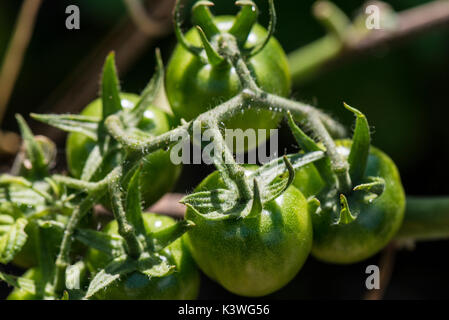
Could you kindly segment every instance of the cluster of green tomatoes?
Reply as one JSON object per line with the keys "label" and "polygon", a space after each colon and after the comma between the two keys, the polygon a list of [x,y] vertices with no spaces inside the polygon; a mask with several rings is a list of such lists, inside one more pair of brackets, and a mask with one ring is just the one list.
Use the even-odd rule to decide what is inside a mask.
{"label": "cluster of green tomatoes", "polygon": [[[267,295],[283,287],[296,276],[310,254],[327,263],[347,264],[361,261],[379,252],[393,237],[401,225],[404,213],[405,198],[397,167],[386,154],[370,145],[370,131],[365,115],[348,106],[357,119],[353,140],[335,140],[336,152],[348,164],[351,183],[345,188],[338,184],[338,172],[332,171],[332,159],[326,155],[324,146],[310,138],[297,126],[290,114],[285,114],[291,129],[301,149],[300,153],[279,159],[262,167],[244,166],[247,179],[269,180],[263,188],[255,185],[249,206],[232,206],[231,193],[220,169],[204,179],[183,201],[187,206],[185,220],[178,222],[168,217],[142,212],[171,190],[180,174],[181,168],[170,161],[170,148],[146,154],[125,185],[117,189],[109,189],[109,193],[124,192],[123,203],[113,204],[114,196],[101,195],[95,202],[119,214],[121,209],[136,233],[142,252],[137,259],[130,254],[130,245],[116,219],[103,226],[96,215],[90,213],[81,218],[73,236],[70,257],[75,262],[65,273],[65,289],[55,288],[55,265],[71,215],[83,199],[83,195],[94,183],[102,180],[123,162],[132,159],[126,149],[107,133],[105,121],[109,115],[119,112],[127,119],[129,132],[144,139],[156,138],[241,93],[242,87],[237,71],[217,53],[218,38],[224,34],[233,36],[242,52],[247,52],[245,63],[258,87],[263,91],[285,97],[290,93],[290,78],[286,55],[277,40],[264,28],[257,23],[257,9],[253,1],[236,1],[242,10],[235,16],[211,16],[209,1],[198,1],[193,8],[193,28],[184,36],[177,31],[180,41],[171,58],[165,76],[165,87],[172,114],[152,105],[153,97],[149,89],[139,95],[125,93],[105,96],[108,88],[117,87],[112,56],[107,59],[102,80],[103,96],[90,104],[77,116],[33,115],[37,119],[69,132],[66,147],[68,169],[72,178],[85,182],[86,190],[80,190],[49,173],[55,150],[49,139],[33,136],[22,118],[18,118],[24,141],[24,153],[14,176],[4,175],[0,179],[0,262],[13,264],[29,270],[19,278],[0,273],[0,278],[16,286],[8,299],[39,299],[59,297],[101,299],[196,299],[199,289],[199,267],[207,276],[235,294],[252,297]],[[249,108],[226,121],[225,128],[275,129],[279,126],[283,116],[268,109]],[[230,202],[229,213],[214,214],[216,207],[225,207]],[[273,167],[284,168],[282,175],[272,176]],[[72,276],[78,285],[70,288],[67,284]],[[304,160],[311,154],[319,155],[309,161]],[[119,110],[110,107],[115,103],[120,106]]]}

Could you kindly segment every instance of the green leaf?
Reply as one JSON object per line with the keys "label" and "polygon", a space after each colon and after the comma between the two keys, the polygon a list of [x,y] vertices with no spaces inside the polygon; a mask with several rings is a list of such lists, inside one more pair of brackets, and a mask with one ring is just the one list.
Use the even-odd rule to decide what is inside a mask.
{"label": "green leaf", "polygon": [[239,201],[237,192],[224,189],[217,189],[215,190],[199,192],[188,195],[181,200],[180,203],[193,207],[195,211],[205,218],[212,220],[224,220],[241,215],[238,209],[242,208]]}
{"label": "green leaf", "polygon": [[90,153],[86,161],[82,171],[81,180],[86,181],[90,181],[94,175],[100,167],[103,162],[104,157],[102,156],[101,151],[101,146],[97,143]]}
{"label": "green leaf", "polygon": [[252,206],[250,211],[246,218],[252,218],[259,217],[263,209],[263,203],[259,186],[257,180],[258,179],[254,179],[253,196],[252,202]]}
{"label": "green leaf", "polygon": [[137,270],[137,261],[125,258],[127,256],[122,256],[115,259],[103,269],[97,273],[90,283],[89,287],[86,294],[85,299],[88,299],[92,297],[100,291],[105,289],[120,279],[120,277],[130,273]]}
{"label": "green leaf", "polygon": [[310,214],[319,214],[321,211],[321,204],[319,200],[315,197],[310,197],[312,198],[308,199],[308,210]]}
{"label": "green leaf", "polygon": [[386,184],[384,179],[380,177],[368,177],[367,179],[369,182],[358,185],[352,189],[355,191],[362,192],[365,194],[364,200],[365,198],[366,202],[370,202],[382,195],[385,190],[385,184]]}
{"label": "green leaf", "polygon": [[243,48],[254,25],[257,21],[259,15],[259,11],[256,5],[253,1],[243,0],[236,2],[236,5],[240,6],[241,8],[234,21],[233,25],[229,31],[230,34],[234,35],[237,39],[239,46]]}
{"label": "green leaf", "polygon": [[134,173],[129,183],[128,187],[128,191],[126,197],[126,216],[128,220],[134,228],[137,235],[146,235],[142,214],[141,202],[140,181],[140,176],[141,170],[139,167]]}
{"label": "green leaf", "polygon": [[10,174],[4,174],[0,176],[0,185],[6,185],[4,186],[15,185],[13,184],[18,185],[23,187],[30,188],[32,187],[32,183],[30,182],[26,179],[22,177],[9,175]]}
{"label": "green leaf", "polygon": [[10,227],[8,232],[1,236],[0,241],[0,263],[6,264],[12,261],[17,253],[21,251],[22,247],[24,246],[27,239],[27,235],[25,232],[25,228],[28,222],[26,219],[20,218]]}
{"label": "green leaf", "polygon": [[67,290],[64,290],[63,295],[60,300],[67,301],[69,300],[69,294]]}
{"label": "green leaf", "polygon": [[152,243],[153,251],[158,252],[162,250],[181,237],[185,233],[194,227],[196,225],[191,221],[185,220],[181,220],[173,225],[156,232],[147,234],[148,238],[151,239]]}
{"label": "green leaf", "polygon": [[11,215],[8,215],[0,214],[0,225],[10,225],[14,224],[15,220]]}
{"label": "green leaf", "polygon": [[15,207],[20,206],[24,206],[33,209],[39,206],[43,206],[45,203],[45,199],[40,195],[39,195],[34,191],[30,189],[25,189],[22,187],[11,186],[6,188],[0,187],[0,202],[4,203],[8,202],[12,203]]}
{"label": "green leaf", "polygon": [[120,87],[116,68],[115,63],[115,56],[114,52],[111,52],[106,59],[103,70],[101,86],[102,110],[102,118],[105,119],[109,116],[118,112],[122,110],[120,95]]}
{"label": "green leaf", "polygon": [[84,135],[96,141],[98,138],[97,133],[98,129],[98,125],[101,119],[97,117],[86,116],[78,115],[67,115],[45,114],[31,114],[32,118],[49,125],[57,128],[66,132],[79,133]]}
{"label": "green leaf", "polygon": [[352,222],[356,219],[356,215],[355,217],[350,210],[347,199],[342,193],[340,196],[341,208],[339,220],[335,223],[339,225],[344,225],[348,224]]}
{"label": "green leaf", "polygon": [[351,178],[354,183],[359,183],[364,177],[368,160],[370,145],[371,142],[369,125],[365,115],[358,110],[344,103],[344,105],[347,109],[355,114],[357,119],[350,153],[348,158],[348,162],[350,166],[350,170],[349,171]]}
{"label": "green leaf", "polygon": [[145,112],[150,105],[154,102],[158,94],[164,85],[164,68],[159,48],[156,51],[156,67],[155,72],[153,76],[148,84],[141,94],[140,98],[136,105],[129,113],[129,119],[127,119],[127,123],[129,127],[136,127],[143,117]]}
{"label": "green leaf", "polygon": [[17,114],[16,116],[24,143],[27,156],[32,166],[31,172],[35,175],[40,176],[44,176],[48,175],[48,170],[46,162],[44,153],[41,147],[36,140],[30,129],[21,115]]}
{"label": "green leaf", "polygon": [[277,198],[290,186],[294,179],[295,173],[294,169],[291,163],[285,155],[283,158],[285,166],[288,171],[281,174],[274,179],[270,181],[269,180],[262,183],[260,193],[261,191],[261,195],[262,203],[266,203]]}
{"label": "green leaf", "polygon": [[175,271],[175,265],[169,265],[166,260],[161,259],[156,256],[150,256],[139,259],[138,264],[138,270],[142,273],[146,275],[151,278],[155,277],[159,278],[167,276],[171,274]]}
{"label": "green leaf", "polygon": [[31,294],[36,294],[36,286],[34,281],[33,280],[15,276],[5,274],[5,273],[0,272],[0,280],[1,280],[5,282],[9,285],[21,290],[23,290]]}
{"label": "green leaf", "polygon": [[125,252],[124,241],[121,236],[115,235],[110,235],[105,233],[92,230],[88,229],[77,229],[75,232],[75,239],[79,241],[89,247],[100,251],[107,254],[111,257],[117,257],[123,255]]}
{"label": "green leaf", "polygon": [[[293,134],[300,148],[306,152],[325,151],[312,139],[303,132],[296,124],[290,112],[288,112],[287,117],[288,123]],[[321,177],[330,185],[334,185],[336,181],[335,176],[332,170],[331,162],[329,157],[326,157],[321,160],[314,163]]]}
{"label": "green leaf", "polygon": [[63,236],[63,232],[58,228],[56,232],[54,228],[40,228],[38,224],[29,224],[32,226],[31,231],[34,235],[35,240],[36,239],[35,245],[35,249],[37,253],[38,261],[39,268],[41,273],[41,282],[44,288],[47,284],[51,284],[54,277],[55,267],[55,263],[54,258],[57,254],[59,250],[58,246],[55,246],[54,240],[56,235],[59,233],[59,237],[61,240]]}

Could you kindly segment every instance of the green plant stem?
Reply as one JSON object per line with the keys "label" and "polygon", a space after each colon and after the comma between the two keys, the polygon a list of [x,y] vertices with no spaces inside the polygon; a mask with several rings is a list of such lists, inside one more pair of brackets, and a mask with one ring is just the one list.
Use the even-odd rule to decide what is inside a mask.
{"label": "green plant stem", "polygon": [[263,108],[265,106],[274,106],[285,111],[283,112],[290,111],[295,118],[303,119],[307,119],[307,125],[313,132],[316,137],[323,143],[326,148],[326,152],[330,159],[333,172],[335,173],[339,183],[339,190],[342,192],[348,192],[351,188],[351,180],[349,176],[349,167],[347,161],[344,160],[337,151],[337,148],[334,141],[321,121],[319,115],[312,109],[308,109],[304,110],[303,105],[293,101],[274,95],[265,93],[261,94],[252,94],[252,101],[255,105]]}
{"label": "green plant stem", "polygon": [[[234,67],[243,87],[250,98],[249,103],[264,108],[268,107],[275,110],[278,108],[284,111],[289,111],[294,114],[298,114],[303,110],[302,106],[293,101],[274,95],[263,92],[257,85],[252,76],[241,54],[237,43],[234,38],[224,35],[220,40],[220,54],[227,58]],[[300,114],[303,118],[307,119],[307,123],[317,137],[322,141],[326,148],[326,151],[331,160],[332,168],[338,179],[340,192],[348,192],[351,188],[351,180],[349,174],[349,165],[338,153],[335,143],[333,139],[322,122],[319,115],[310,108],[307,114]]]}
{"label": "green plant stem", "polygon": [[[65,285],[65,273],[66,269],[70,264],[70,252],[72,244],[74,232],[80,221],[105,194],[106,194],[108,185],[110,180],[117,175],[119,169],[114,169],[106,178],[101,181],[96,183],[96,187],[88,191],[88,195],[75,209],[71,215],[65,230],[61,244],[60,250],[55,263],[56,267],[54,282],[54,291],[57,295],[61,293]],[[59,181],[63,184],[63,178]],[[72,182],[73,179],[65,181]]]}
{"label": "green plant stem", "polygon": [[407,196],[407,206],[403,224],[396,237],[397,240],[402,241],[410,240],[417,241],[423,241],[443,239],[449,238],[449,197],[417,197]]}
{"label": "green plant stem", "polygon": [[133,227],[128,221],[126,217],[126,213],[123,206],[123,202],[124,198],[123,193],[121,186],[121,182],[123,174],[122,168],[116,172],[116,175],[110,177],[108,185],[108,189],[109,193],[110,201],[112,205],[113,213],[118,225],[118,229],[119,233],[123,238],[127,245],[128,253],[131,258],[136,259],[140,257],[142,250],[140,243],[138,240]]}
{"label": "green plant stem", "polygon": [[[225,171],[229,177],[236,185],[238,189],[240,196],[242,200],[248,200],[252,198],[252,193],[247,180],[245,177],[245,173],[243,168],[235,162],[233,155],[231,151],[227,145],[216,123],[215,123],[209,128],[212,132],[213,136],[213,142],[215,146],[215,151],[219,153],[214,155],[215,159],[214,161],[215,165],[219,168],[221,172]],[[224,180],[227,181],[226,177]]]}
{"label": "green plant stem", "polygon": [[60,294],[65,286],[65,272],[67,268],[70,264],[70,253],[73,237],[74,232],[79,223],[84,216],[94,205],[106,192],[105,186],[101,187],[94,193],[85,198],[81,204],[74,210],[65,230],[61,244],[60,251],[56,260],[56,271],[54,281],[54,290],[56,294]]}

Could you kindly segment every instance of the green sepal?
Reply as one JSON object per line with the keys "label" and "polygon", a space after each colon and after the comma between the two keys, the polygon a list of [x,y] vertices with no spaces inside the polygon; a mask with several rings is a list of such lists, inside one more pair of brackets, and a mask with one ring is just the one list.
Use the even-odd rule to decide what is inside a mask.
{"label": "green sepal", "polygon": [[215,190],[198,192],[186,196],[179,202],[194,209],[194,213],[198,214],[209,220],[224,220],[241,215],[236,209],[240,208],[238,196],[237,192],[224,189],[217,189]]}
{"label": "green sepal", "polygon": [[1,186],[18,185],[23,187],[30,188],[32,187],[32,183],[26,179],[22,177],[18,176],[15,176],[7,174],[4,174],[0,176],[0,184]]}
{"label": "green sepal", "polygon": [[24,141],[25,148],[27,157],[31,164],[31,171],[32,175],[36,178],[40,178],[48,175],[49,174],[47,165],[44,153],[41,147],[35,138],[30,129],[23,118],[20,114],[16,114],[16,118],[18,122],[21,134]]}
{"label": "green sepal", "polygon": [[315,197],[312,197],[307,200],[308,208],[308,210],[311,215],[316,214],[320,214],[321,210],[321,204],[319,200]]}
{"label": "green sepal", "polygon": [[116,142],[112,140],[110,136],[105,136],[104,139],[97,144],[95,146],[90,153],[86,161],[82,171],[81,180],[87,181],[91,181],[95,175],[100,169],[104,163],[111,159],[108,158],[116,156],[119,151],[118,147]]}
{"label": "green sepal", "polygon": [[175,271],[176,267],[167,263],[166,259],[161,259],[157,254],[155,255],[143,254],[141,258],[137,262],[137,270],[146,275],[151,279],[153,277],[159,278],[167,276],[171,274]]}
{"label": "green sepal", "polygon": [[265,38],[261,43],[257,44],[253,47],[248,50],[246,50],[249,57],[253,57],[260,53],[266,46],[269,42],[274,34],[276,27],[277,21],[276,8],[275,10],[274,0],[269,0],[269,9],[270,19],[267,36]]}
{"label": "green sepal", "polygon": [[354,221],[356,218],[351,212],[348,203],[347,199],[345,195],[341,194],[340,197],[340,202],[341,206],[340,215],[338,220],[335,224],[341,225],[345,225],[350,223]]}
{"label": "green sepal", "polygon": [[[46,285],[51,283],[54,277],[55,265],[55,261],[53,261],[53,253],[57,253],[58,249],[52,241],[52,230],[49,228],[40,228],[38,224],[30,224],[31,228],[31,232],[33,233],[36,240],[35,249],[37,253],[38,263],[41,274],[41,282],[44,288]],[[62,239],[62,232],[61,237]]]}
{"label": "green sepal", "polygon": [[[316,142],[307,135],[297,126],[290,112],[287,113],[287,118],[289,126],[299,146],[306,152],[322,151],[324,152],[325,150],[319,146]],[[329,185],[335,185],[336,181],[335,175],[334,175],[329,157],[325,157],[325,158],[321,160],[314,163],[318,171],[325,182]]]}
{"label": "green sepal", "polygon": [[181,0],[176,0],[176,2],[174,12],[174,28],[175,34],[179,44],[186,50],[190,52],[192,54],[197,57],[200,57],[201,51],[202,53],[202,48],[189,44],[183,33],[181,28],[182,26],[181,4]]}
{"label": "green sepal", "polygon": [[378,197],[382,195],[385,190],[385,184],[386,184],[384,179],[380,177],[367,177],[367,180],[371,182],[369,182],[358,185],[352,189],[354,190],[352,191],[357,191],[365,193],[365,201],[370,202]]}
{"label": "green sepal", "polygon": [[[35,281],[27,278],[10,275],[0,272],[0,280],[4,281],[5,282],[9,285],[17,289],[19,289],[27,292],[33,295],[37,295],[37,286]],[[50,292],[47,293],[50,294]]]}
{"label": "green sepal", "polygon": [[245,218],[255,218],[259,217],[263,209],[263,205],[261,193],[257,179],[254,179],[253,196],[251,209],[249,213]]}
{"label": "green sepal", "polygon": [[115,63],[115,53],[111,52],[107,57],[103,69],[101,87],[102,111],[102,118],[105,119],[110,115],[120,112],[122,109],[120,95],[120,87],[116,68]]}
{"label": "green sepal", "polygon": [[192,21],[193,25],[200,26],[206,35],[209,40],[214,36],[220,33],[220,31],[216,25],[213,20],[214,18],[212,14],[208,8],[214,6],[214,3],[210,1],[206,1],[202,0],[203,1],[197,1],[192,8]]}
{"label": "green sepal", "polygon": [[143,117],[145,112],[148,108],[155,100],[157,96],[160,91],[164,86],[164,67],[159,48],[155,52],[156,60],[156,65],[155,72],[153,76],[145,88],[142,92],[139,100],[133,109],[129,113],[125,113],[126,122],[129,127],[137,127],[137,126]]}
{"label": "green sepal", "polygon": [[113,260],[103,269],[99,271],[91,281],[89,285],[88,289],[84,298],[88,299],[92,297],[100,291],[105,289],[112,284],[120,279],[120,277],[130,273],[137,270],[137,261],[126,257],[127,256],[122,256]]}
{"label": "green sepal", "polygon": [[67,290],[64,290],[63,294],[60,300],[64,301],[68,301],[69,299],[69,294]]}
{"label": "green sepal", "polygon": [[49,125],[57,128],[66,132],[75,133],[79,133],[84,135],[90,138],[95,141],[99,140],[98,139],[98,125],[101,119],[97,117],[86,116],[80,115],[67,115],[45,114],[33,114],[32,112],[31,117],[36,120]]}
{"label": "green sepal", "polygon": [[226,62],[224,58],[220,56],[218,52],[213,48],[206,35],[200,26],[196,26],[196,28],[200,37],[203,47],[207,57],[207,61],[213,66],[218,66]]}
{"label": "green sepal", "polygon": [[14,224],[15,220],[11,215],[4,214],[0,214],[0,225],[10,225]]}
{"label": "green sepal", "polygon": [[0,203],[11,203],[14,207],[15,212],[19,211],[18,206],[25,206],[28,208],[32,208],[33,210],[37,207],[44,206],[45,204],[45,199],[41,195],[37,194],[34,190],[30,189],[25,189],[21,187],[19,188],[12,186],[7,187],[0,187]]}
{"label": "green sepal", "polygon": [[266,203],[275,199],[281,195],[290,186],[294,179],[295,175],[295,171],[291,163],[285,155],[282,159],[283,159],[285,166],[288,170],[281,173],[272,180],[268,180],[264,181],[261,185],[261,192],[262,202]]}
{"label": "green sepal", "polygon": [[241,0],[234,3],[242,8],[236,17],[233,25],[229,31],[229,33],[235,36],[240,47],[243,48],[253,27],[257,21],[259,14],[258,9],[256,5],[253,1],[245,0]]}
{"label": "green sepal", "polygon": [[79,241],[89,247],[95,249],[104,253],[111,257],[117,257],[125,254],[125,243],[122,237],[118,235],[112,235],[97,231],[89,229],[76,229],[74,235],[75,239]]}
{"label": "green sepal", "polygon": [[195,225],[192,221],[186,220],[181,220],[173,225],[165,228],[156,232],[146,234],[149,240],[150,239],[152,243],[152,248],[154,252],[158,252],[162,250],[171,244],[178,239],[185,233],[195,227]]}
{"label": "green sepal", "polygon": [[28,237],[25,231],[25,227],[27,226],[28,222],[25,218],[18,218],[13,225],[11,225],[8,231],[0,237],[0,263],[7,264],[13,260],[16,254],[20,252],[25,244]]}
{"label": "green sepal", "polygon": [[164,260],[163,260],[156,255],[143,254],[137,261],[126,256],[122,256],[115,259],[111,262],[103,269],[99,271],[91,282],[84,298],[88,299],[92,297],[101,290],[103,290],[112,285],[123,276],[136,271],[140,272],[148,276],[149,278],[154,277],[163,277],[172,273],[175,267],[169,264]]}
{"label": "green sepal", "polygon": [[368,160],[370,145],[371,142],[369,125],[365,115],[358,110],[344,103],[345,108],[354,113],[356,117],[356,125],[352,141],[351,151],[348,157],[348,162],[350,167],[349,172],[352,180],[355,184],[360,183],[363,178],[365,173]]}
{"label": "green sepal", "polygon": [[133,226],[135,231],[137,235],[145,235],[146,232],[142,215],[141,199],[140,184],[140,178],[141,168],[139,167],[134,173],[128,185],[128,190],[126,196],[126,216],[129,223]]}

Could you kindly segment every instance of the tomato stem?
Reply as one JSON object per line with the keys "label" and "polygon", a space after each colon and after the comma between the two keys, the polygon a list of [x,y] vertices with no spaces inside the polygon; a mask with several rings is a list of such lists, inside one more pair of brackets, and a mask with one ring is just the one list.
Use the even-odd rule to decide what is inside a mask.
{"label": "tomato stem", "polygon": [[142,251],[141,245],[134,231],[134,227],[130,224],[126,216],[126,213],[123,206],[123,199],[124,201],[123,192],[121,186],[121,179],[123,174],[122,170],[118,170],[117,174],[109,180],[108,187],[109,195],[113,213],[118,225],[118,229],[119,233],[123,238],[126,242],[129,256],[134,259],[138,259]]}
{"label": "tomato stem", "polygon": [[415,241],[423,241],[445,239],[449,238],[449,197],[422,197],[408,196],[406,202],[406,210],[403,223],[395,239],[401,242],[406,242],[410,240]]}

